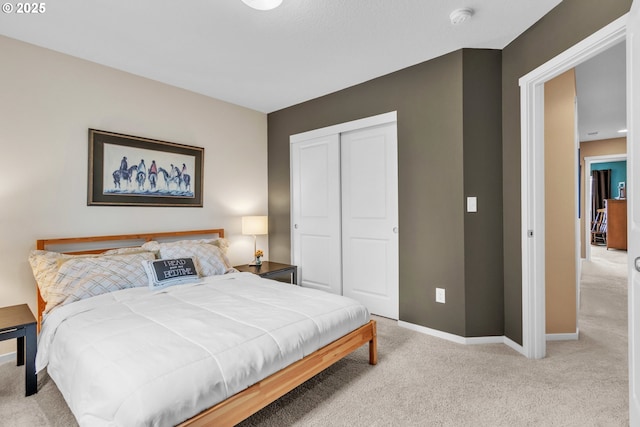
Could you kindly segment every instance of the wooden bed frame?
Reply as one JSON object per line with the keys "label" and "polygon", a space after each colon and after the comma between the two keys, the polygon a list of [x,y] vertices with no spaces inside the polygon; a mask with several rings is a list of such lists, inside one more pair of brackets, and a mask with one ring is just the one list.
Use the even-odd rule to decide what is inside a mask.
{"label": "wooden bed frame", "polygon": [[[365,344],[369,344],[369,363],[373,365],[377,364],[377,336],[375,319],[366,324],[276,373],[187,420],[178,426],[233,426],[252,415]],[[39,239],[36,243],[36,248],[40,250],[53,250],[68,254],[98,254],[111,249],[140,245],[151,240],[166,241],[176,240],[182,238],[224,237],[224,229],[200,230],[116,235],[73,238]],[[40,329],[42,314],[46,305],[38,289],[38,332]]]}

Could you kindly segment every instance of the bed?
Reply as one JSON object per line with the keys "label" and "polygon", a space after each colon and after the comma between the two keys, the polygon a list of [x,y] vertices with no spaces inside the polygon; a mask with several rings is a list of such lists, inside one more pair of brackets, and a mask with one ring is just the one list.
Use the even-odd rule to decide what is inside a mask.
{"label": "bed", "polygon": [[[228,268],[224,272],[168,286],[127,286],[84,298],[50,305],[62,297],[41,284],[47,280],[34,269],[38,287],[38,324],[40,332],[36,365],[38,371],[46,368],[81,425],[132,425],[233,426],[362,346],[368,343],[370,364],[377,364],[376,324],[363,306],[347,298],[262,278]],[[153,258],[140,248],[179,248],[178,252],[210,244],[223,252],[224,229],[37,240],[35,253],[56,257],[56,281],[74,275],[75,267],[82,266],[96,276],[103,262],[115,263],[119,270],[142,262],[149,280],[149,267],[169,252],[155,252]],[[192,257],[198,270],[207,269],[202,254]]]}

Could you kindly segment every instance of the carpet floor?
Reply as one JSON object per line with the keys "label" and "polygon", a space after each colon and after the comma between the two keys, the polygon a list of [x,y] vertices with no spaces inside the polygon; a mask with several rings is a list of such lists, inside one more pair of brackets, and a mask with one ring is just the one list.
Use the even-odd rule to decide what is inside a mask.
{"label": "carpet floor", "polygon": [[[378,317],[379,365],[368,366],[368,349],[362,348],[241,423],[241,427],[266,426],[574,426],[628,426],[627,285],[626,252],[594,247],[591,261],[583,264],[581,283],[579,319],[579,341],[547,342],[547,357],[541,360],[528,360],[504,344],[461,345],[398,327],[395,321]],[[37,395],[24,398],[24,368],[7,363],[0,365],[0,426],[77,426],[76,422],[55,385],[46,374],[39,375]]]}

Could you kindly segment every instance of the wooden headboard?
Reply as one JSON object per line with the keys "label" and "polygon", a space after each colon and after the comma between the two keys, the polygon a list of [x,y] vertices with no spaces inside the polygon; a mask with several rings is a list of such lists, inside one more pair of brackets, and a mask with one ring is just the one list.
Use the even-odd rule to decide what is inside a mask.
{"label": "wooden headboard", "polygon": [[[205,238],[214,236],[224,238],[224,229],[208,229],[204,230],[198,230],[166,232],[126,234],[120,235],[98,236],[65,238],[43,239],[36,240],[36,249],[53,251],[68,254],[99,254],[111,249],[126,247],[138,246],[153,240],[160,241],[166,241],[177,240],[183,238]],[[37,319],[39,331],[41,325],[42,317],[46,304],[41,295],[37,286],[38,310]]]}

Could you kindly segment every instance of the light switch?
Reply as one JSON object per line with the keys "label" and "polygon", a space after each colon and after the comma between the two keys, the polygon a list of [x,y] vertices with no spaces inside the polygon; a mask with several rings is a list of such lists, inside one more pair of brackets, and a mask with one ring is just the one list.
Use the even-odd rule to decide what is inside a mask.
{"label": "light switch", "polygon": [[477,212],[477,197],[467,197],[467,212]]}

